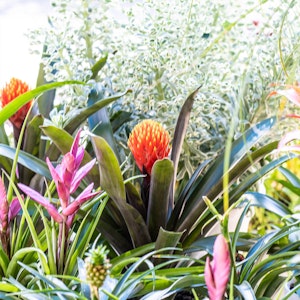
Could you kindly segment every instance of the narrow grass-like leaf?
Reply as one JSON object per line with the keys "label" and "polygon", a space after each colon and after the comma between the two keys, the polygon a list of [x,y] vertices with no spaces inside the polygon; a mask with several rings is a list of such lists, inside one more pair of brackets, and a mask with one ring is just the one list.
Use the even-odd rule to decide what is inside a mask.
{"label": "narrow grass-like leaf", "polygon": [[299,189],[300,189],[300,180],[293,172],[288,169],[281,166],[280,168],[279,166],[279,170],[293,186]]}
{"label": "narrow grass-like leaf", "polygon": [[255,293],[253,289],[249,283],[250,282],[244,281],[242,283],[238,285],[234,285],[234,286],[238,291],[243,298],[244,299],[255,300],[257,299]]}
{"label": "narrow grass-like leaf", "polygon": [[80,225],[76,232],[75,238],[72,242],[72,245],[67,253],[67,258],[65,266],[64,274],[66,275],[75,274],[74,270],[77,263],[77,258],[82,258],[86,251],[91,240],[95,233],[95,230],[104,209],[109,198],[105,198],[100,204],[91,222],[88,221],[89,214],[86,214],[85,218],[80,221]]}
{"label": "narrow grass-like leaf", "polygon": [[[33,243],[36,249],[43,249],[42,244],[37,233],[35,226],[31,217],[27,209],[27,205],[24,202],[27,200],[23,201],[24,200],[19,200],[22,208],[22,212],[24,215],[26,219],[31,235]],[[50,272],[47,260],[42,254],[37,251],[41,264],[42,267],[45,274],[49,274]],[[20,194],[15,185],[13,185],[14,191],[18,198],[18,199],[22,199],[21,195]]]}
{"label": "narrow grass-like leaf", "polygon": [[[191,190],[187,198],[185,207],[177,223],[176,229],[180,231],[185,229],[189,230],[194,224],[199,217],[200,214],[207,208],[202,198],[207,195],[216,184],[221,181],[223,176],[224,152],[215,160],[213,165],[209,167],[209,169],[205,175],[197,180]],[[250,149],[260,138],[268,133],[276,121],[275,117],[264,120],[248,130],[238,139],[232,143],[232,149],[230,157],[230,169],[243,157],[248,153]]]}
{"label": "narrow grass-like leaf", "polygon": [[177,292],[183,289],[188,288],[205,285],[204,280],[204,276],[192,275],[187,275],[182,277],[177,280],[167,288],[159,291],[155,291],[141,298],[141,300],[149,300],[166,299],[169,297],[173,295]]}
{"label": "narrow grass-like leaf", "polygon": [[46,255],[44,253],[41,249],[33,247],[27,247],[19,250],[14,254],[9,263],[7,269],[6,276],[16,276],[16,275],[18,271],[18,265],[27,254],[33,252],[38,252],[43,261],[47,261]]}
{"label": "narrow grass-like leaf", "polygon": [[[3,282],[0,282],[0,291],[2,291],[6,293],[13,293],[18,291],[18,288],[15,286],[9,283],[5,282],[1,281]],[[7,298],[3,295],[5,294],[0,293],[0,297],[1,297],[0,299],[14,299],[12,298]]]}
{"label": "narrow grass-like leaf", "polygon": [[5,252],[4,251],[2,245],[0,248],[0,261],[1,273],[6,274],[8,265],[9,263],[9,258]]}

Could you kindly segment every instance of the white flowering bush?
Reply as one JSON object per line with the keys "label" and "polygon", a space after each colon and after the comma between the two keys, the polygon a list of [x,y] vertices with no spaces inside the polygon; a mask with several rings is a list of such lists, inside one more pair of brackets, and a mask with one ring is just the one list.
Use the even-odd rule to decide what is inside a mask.
{"label": "white flowering bush", "polygon": [[[271,84],[291,82],[297,79],[299,71],[299,50],[297,44],[300,28],[299,14],[300,8],[297,1],[220,1],[189,1],[175,0],[166,2],[141,0],[137,1],[115,0],[110,1],[82,0],[52,0],[53,13],[49,15],[49,27],[32,32],[31,40],[35,50],[41,50],[39,45],[44,44],[43,62],[47,80],[67,80],[72,79],[88,81],[92,78],[91,68],[101,57],[108,55],[107,64],[94,80],[103,82],[112,90],[119,92],[132,87],[133,92],[118,102],[119,108],[141,114],[149,114],[155,119],[163,123],[172,132],[180,107],[188,94],[201,85],[200,91],[194,105],[183,158],[185,165],[182,171],[191,174],[194,163],[216,154],[224,145],[230,126],[235,127],[235,137],[255,121],[268,114],[274,114],[274,106],[270,99],[266,100]],[[62,92],[56,98],[68,108],[80,105],[85,106],[89,89],[85,87]],[[125,134],[118,131],[119,139]],[[114,112],[113,106],[110,112],[112,116]]]}

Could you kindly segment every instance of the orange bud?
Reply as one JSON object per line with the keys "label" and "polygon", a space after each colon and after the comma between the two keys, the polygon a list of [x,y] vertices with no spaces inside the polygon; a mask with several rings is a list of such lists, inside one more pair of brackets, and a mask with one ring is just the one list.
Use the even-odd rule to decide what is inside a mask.
{"label": "orange bud", "polygon": [[168,132],[163,128],[161,124],[152,120],[145,120],[135,126],[129,137],[128,146],[131,151],[133,155],[137,165],[141,172],[151,175],[152,166],[158,159],[162,159],[168,156],[170,151],[170,137]]}
{"label": "orange bud", "polygon": [[[7,85],[3,88],[0,94],[0,98],[2,106],[3,107],[5,106],[12,101],[17,97],[23,94],[28,91],[29,91],[29,88],[27,84],[18,79],[14,78],[13,77]],[[16,128],[20,129],[22,125],[27,113],[31,106],[32,102],[33,101],[30,101],[22,107],[13,115],[9,118],[9,119]]]}

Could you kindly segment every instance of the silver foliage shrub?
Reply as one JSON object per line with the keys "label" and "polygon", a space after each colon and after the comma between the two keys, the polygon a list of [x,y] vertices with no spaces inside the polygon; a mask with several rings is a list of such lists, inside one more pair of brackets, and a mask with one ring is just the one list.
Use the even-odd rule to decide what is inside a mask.
{"label": "silver foliage shrub", "polygon": [[[155,119],[163,123],[172,134],[180,108],[188,94],[201,85],[201,90],[195,102],[183,155],[182,175],[187,171],[191,173],[195,164],[204,159],[212,156],[224,147],[231,122],[233,122],[236,137],[252,123],[266,116],[274,114],[278,103],[266,98],[271,89],[270,84],[290,82],[299,78],[299,46],[300,22],[299,17],[300,10],[298,1],[259,1],[255,0],[241,1],[197,1],[175,0],[168,1],[142,0],[57,0],[52,1],[53,11],[49,16],[49,26],[33,31],[30,36],[33,50],[39,51],[41,43],[48,46],[42,60],[48,80],[64,80],[68,79],[89,80],[91,76],[90,68],[103,54],[108,53],[108,62],[96,80],[108,82],[114,91],[123,91],[132,87],[133,93],[125,97],[120,104],[123,110],[134,110],[141,114],[149,114]],[[89,88],[62,89],[56,98],[68,108],[85,105]]]}

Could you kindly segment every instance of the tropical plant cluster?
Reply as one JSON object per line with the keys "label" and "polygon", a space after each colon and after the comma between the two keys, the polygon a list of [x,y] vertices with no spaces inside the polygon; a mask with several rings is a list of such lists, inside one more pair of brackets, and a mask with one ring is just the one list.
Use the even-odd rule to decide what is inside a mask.
{"label": "tropical plant cluster", "polygon": [[30,32],[32,43],[41,46],[41,65],[36,87],[31,89],[23,79],[13,78],[1,89],[0,138],[0,299],[112,299],[116,300],[205,299],[215,300],[298,299],[300,291],[299,250],[300,246],[299,203],[300,178],[296,170],[299,130],[294,130],[300,120],[296,109],[300,106],[299,68],[299,46],[295,38],[299,32],[297,13],[300,9],[296,1],[278,3],[249,1],[245,4],[216,1],[209,3],[178,1],[163,3],[151,1],[102,1],[82,0],[74,1],[52,1],[54,15],[49,15],[49,28]]}

